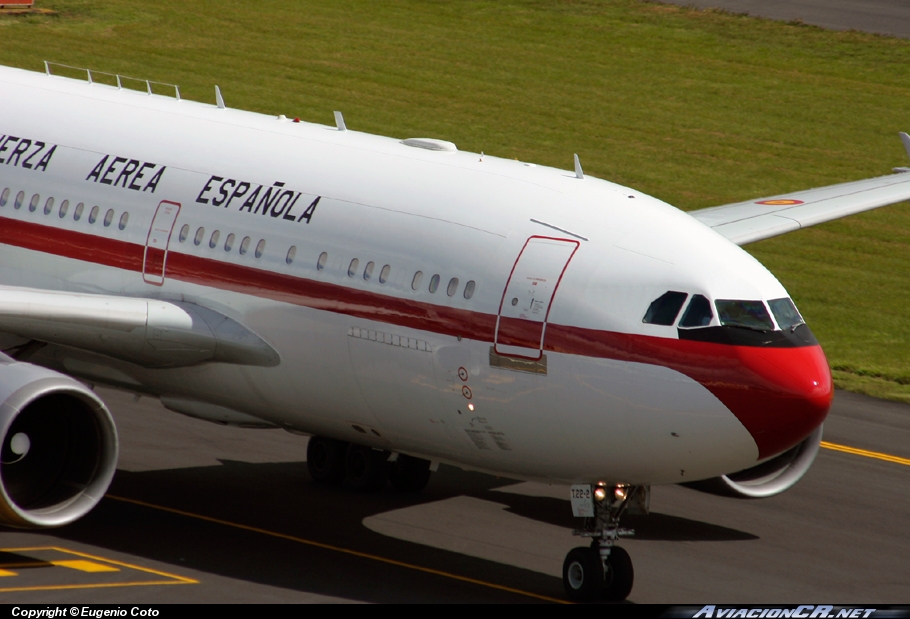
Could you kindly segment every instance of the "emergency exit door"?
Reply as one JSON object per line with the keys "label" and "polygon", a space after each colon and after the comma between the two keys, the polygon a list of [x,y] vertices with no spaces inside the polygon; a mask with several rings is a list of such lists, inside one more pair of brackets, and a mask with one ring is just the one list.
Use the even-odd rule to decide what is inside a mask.
{"label": "emergency exit door", "polygon": [[495,353],[502,355],[538,360],[542,357],[546,324],[556,291],[570,260],[580,245],[578,241],[548,237],[534,236],[527,240],[514,265],[503,295],[498,315],[494,343]]}
{"label": "emergency exit door", "polygon": [[160,202],[151,224],[145,248],[143,262],[143,278],[145,282],[159,286],[164,284],[168,245],[180,209],[182,204],[165,200]]}

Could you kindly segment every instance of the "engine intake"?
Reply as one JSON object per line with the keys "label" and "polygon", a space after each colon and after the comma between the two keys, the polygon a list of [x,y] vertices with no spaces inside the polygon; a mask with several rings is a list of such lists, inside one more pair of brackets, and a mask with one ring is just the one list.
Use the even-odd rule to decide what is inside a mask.
{"label": "engine intake", "polygon": [[2,357],[0,361],[0,524],[24,528],[40,528],[60,526],[73,522],[87,513],[100,501],[112,480],[116,468],[118,443],[114,422],[104,403],[89,389],[74,379],[48,369]]}
{"label": "engine intake", "polygon": [[801,479],[813,462],[818,452],[822,437],[822,425],[805,439],[793,448],[748,469],[708,480],[684,484],[695,489],[713,494],[743,498],[764,498],[776,495],[788,489]]}

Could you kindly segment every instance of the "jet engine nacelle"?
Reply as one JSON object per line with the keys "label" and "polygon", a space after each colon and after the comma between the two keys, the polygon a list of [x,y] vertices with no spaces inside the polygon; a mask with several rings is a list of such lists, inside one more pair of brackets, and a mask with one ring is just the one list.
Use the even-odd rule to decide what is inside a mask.
{"label": "jet engine nacelle", "polygon": [[113,419],[103,402],[86,386],[63,374],[0,355],[0,524],[24,528],[39,528],[61,526],[76,520],[91,510],[104,495],[114,475],[118,453],[118,441]]}
{"label": "jet engine nacelle", "polygon": [[822,425],[800,443],[791,449],[749,469],[715,478],[684,485],[709,493],[740,498],[764,498],[778,494],[790,488],[799,481],[812,464],[818,452],[822,437]]}

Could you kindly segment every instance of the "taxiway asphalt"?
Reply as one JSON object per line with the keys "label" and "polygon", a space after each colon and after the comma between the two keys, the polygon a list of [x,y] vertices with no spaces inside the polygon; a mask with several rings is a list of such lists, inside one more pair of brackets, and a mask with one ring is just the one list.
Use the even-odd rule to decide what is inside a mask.
{"label": "taxiway asphalt", "polygon": [[719,8],[735,13],[745,13],[754,16],[786,21],[797,21],[834,30],[857,30],[906,38],[910,38],[910,4],[904,0],[864,0],[860,3],[855,0],[659,0],[666,3],[703,8]]}
{"label": "taxiway asphalt", "polygon": [[[82,521],[61,529],[33,533],[0,528],[0,563],[24,565],[0,569],[0,600],[17,603],[314,602],[540,602],[562,600],[561,565],[566,552],[580,541],[569,534],[574,524],[565,487],[519,482],[442,466],[424,492],[412,496],[389,491],[360,495],[343,488],[318,486],[309,480],[305,465],[306,439],[280,430],[250,430],[222,427],[167,412],[154,400],[106,390],[101,392],[116,417],[122,444],[119,470],[107,497]],[[623,542],[634,562],[637,577],[629,602],[674,603],[910,603],[910,538],[904,533],[910,517],[910,406],[839,392],[826,425],[825,442],[898,457],[896,462],[824,448],[809,473],[797,486],[777,497],[756,501],[721,498],[678,486],[654,488],[650,517],[630,517],[625,524],[636,529],[637,537]]]}

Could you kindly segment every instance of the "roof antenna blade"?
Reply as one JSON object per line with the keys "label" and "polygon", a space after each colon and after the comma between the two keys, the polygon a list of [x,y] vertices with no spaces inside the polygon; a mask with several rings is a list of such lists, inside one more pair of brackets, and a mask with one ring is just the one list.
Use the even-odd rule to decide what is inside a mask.
{"label": "roof antenna blade", "polygon": [[215,84],[216,101],[218,109],[225,109],[225,105],[219,86]]}
{"label": "roof antenna blade", "polygon": [[343,117],[342,112],[338,111],[334,111],[334,115],[336,126],[338,131],[346,131],[347,129]]}
{"label": "roof antenna blade", "polygon": [[584,179],[584,174],[580,162],[579,158],[576,153],[574,156],[574,165],[576,177],[579,179]]}

